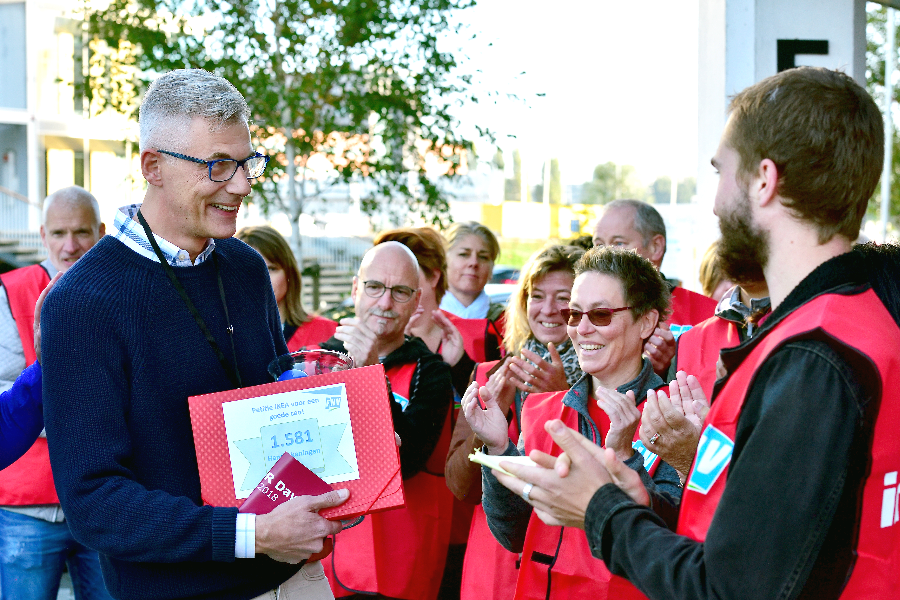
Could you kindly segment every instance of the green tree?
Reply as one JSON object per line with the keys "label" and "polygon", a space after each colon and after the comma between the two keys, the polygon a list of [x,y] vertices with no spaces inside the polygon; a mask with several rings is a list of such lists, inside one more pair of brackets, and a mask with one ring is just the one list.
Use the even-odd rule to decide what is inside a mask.
{"label": "green tree", "polygon": [[[867,88],[883,110],[884,103],[886,59],[885,54],[887,23],[887,8],[881,5],[867,3],[867,45],[866,60],[867,64],[866,77]],[[896,231],[900,225],[900,153],[900,132],[894,122],[893,133],[893,147],[891,165],[892,183],[890,193],[890,210],[889,225]],[[867,218],[881,221],[881,189],[879,185],[869,202],[867,213]],[[895,74],[893,79],[895,103],[899,82]],[[896,19],[898,26],[896,39],[900,44],[900,19]]]}
{"label": "green tree", "polygon": [[[461,28],[452,24],[451,13],[474,5],[474,0],[255,0],[112,0],[106,8],[94,10],[84,1],[85,35],[90,39],[91,63],[85,92],[96,109],[110,107],[129,114],[135,110],[139,96],[156,74],[178,68],[203,68],[221,75],[237,86],[251,106],[253,138],[271,157],[266,177],[255,188],[255,197],[267,208],[287,213],[293,225],[295,246],[299,249],[298,219],[306,204],[336,182],[365,181],[362,209],[372,213],[387,199],[402,197],[409,211],[439,225],[449,218],[443,178],[423,177],[426,154],[437,152],[449,166],[446,177],[454,177],[474,145],[462,136],[450,109],[457,102],[478,100],[469,91],[473,76],[461,72],[461,55],[445,50],[449,38]],[[313,165],[325,159],[330,165],[329,176],[322,177]]]}
{"label": "green tree", "polygon": [[671,201],[671,178],[667,176],[663,176],[656,179],[651,186],[650,195],[653,203],[658,204],[669,204]]}
{"label": "green tree", "polygon": [[678,182],[677,187],[677,203],[682,204],[691,203],[696,194],[696,178],[692,177],[687,177]]}
{"label": "green tree", "polygon": [[630,165],[617,165],[611,161],[598,165],[594,170],[592,180],[583,185],[582,204],[605,204],[613,200],[629,198],[641,200],[645,200],[647,196],[647,190],[637,178],[634,167]]}
{"label": "green tree", "polygon": [[[657,204],[671,204],[672,182],[671,177],[663,176],[656,179],[650,187],[649,194],[650,201]],[[678,204],[683,204],[690,203],[696,194],[696,179],[692,177],[687,177],[677,182],[676,195],[676,200]]]}

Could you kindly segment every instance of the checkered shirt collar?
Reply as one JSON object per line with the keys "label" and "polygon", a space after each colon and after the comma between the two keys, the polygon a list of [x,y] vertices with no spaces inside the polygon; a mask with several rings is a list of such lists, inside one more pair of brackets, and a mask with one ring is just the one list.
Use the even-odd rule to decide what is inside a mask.
{"label": "checkered shirt collar", "polygon": [[[136,217],[141,204],[133,204],[122,207],[117,211],[114,221],[114,237],[139,254],[155,262],[159,261],[143,228]],[[163,255],[172,267],[186,267],[200,265],[211,255],[215,248],[215,240],[211,238],[205,248],[198,256],[195,261],[191,262],[188,252],[178,247],[154,233],[155,238]]]}

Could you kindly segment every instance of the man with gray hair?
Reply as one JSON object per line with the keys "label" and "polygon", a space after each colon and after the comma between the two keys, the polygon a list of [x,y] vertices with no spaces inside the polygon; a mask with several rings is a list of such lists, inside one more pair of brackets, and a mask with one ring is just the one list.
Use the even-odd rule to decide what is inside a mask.
{"label": "man with gray hair", "polygon": [[[77,542],[70,532],[55,491],[46,438],[42,435],[21,458],[0,473],[0,578],[0,597],[55,599],[64,565],[68,563],[77,598],[108,598],[102,579],[97,553]],[[106,230],[100,218],[98,201],[87,191],[77,185],[55,191],[45,199],[40,234],[49,256],[40,264],[21,268],[0,276],[0,391],[9,389],[18,375],[36,360],[33,325],[35,302],[54,274],[66,271],[98,242]]]}
{"label": "man with gray hair", "polygon": [[[652,263],[659,270],[666,251],[666,226],[659,212],[648,203],[632,199],[619,199],[605,205],[603,214],[594,227],[593,246],[619,246],[632,249]],[[678,286],[674,281],[668,280],[672,289],[672,311],[666,322],[659,327],[645,344],[644,350],[656,372],[665,377],[676,350],[676,339],[683,332],[713,316],[716,308],[716,301]]]}
{"label": "man with gray hair", "polygon": [[323,548],[323,539],[342,527],[319,516],[317,511],[345,501],[346,490],[295,498],[265,515],[239,514],[236,508],[203,506],[187,397],[270,382],[267,365],[287,350],[266,266],[258,252],[234,238],[237,214],[253,180],[262,175],[268,158],[254,151],[248,127],[249,109],[241,94],[225,79],[199,69],[168,72],[150,86],[140,110],[140,163],[148,188],[142,204],[122,207],[116,215],[114,233],[104,239],[53,288],[42,311],[45,419],[60,498],[75,537],[100,552],[105,584],[115,599],[211,598],[245,600],[252,598],[331,598],[319,561],[300,564]]}

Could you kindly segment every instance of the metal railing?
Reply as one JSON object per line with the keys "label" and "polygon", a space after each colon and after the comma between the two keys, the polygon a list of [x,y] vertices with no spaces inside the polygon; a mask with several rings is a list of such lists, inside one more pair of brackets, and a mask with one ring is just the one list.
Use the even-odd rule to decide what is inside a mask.
{"label": "metal railing", "polygon": [[4,187],[0,186],[0,231],[19,231],[28,229],[29,219],[29,212],[33,210],[40,210],[41,206],[39,204],[31,202],[27,197],[19,193]]}
{"label": "metal railing", "polygon": [[347,237],[302,236],[301,244],[304,268],[315,263],[333,270],[350,273],[355,273],[365,252],[372,246],[372,240],[365,238]]}
{"label": "metal railing", "polygon": [[46,251],[42,243],[39,232],[28,228],[32,215],[36,216],[40,209],[40,205],[32,202],[25,196],[7,188],[0,186],[0,266],[5,269],[28,265],[43,259],[46,255]]}
{"label": "metal railing", "polygon": [[21,248],[35,251],[38,255],[42,257],[47,253],[38,231],[24,230],[7,230],[0,228],[0,237],[18,242]]}

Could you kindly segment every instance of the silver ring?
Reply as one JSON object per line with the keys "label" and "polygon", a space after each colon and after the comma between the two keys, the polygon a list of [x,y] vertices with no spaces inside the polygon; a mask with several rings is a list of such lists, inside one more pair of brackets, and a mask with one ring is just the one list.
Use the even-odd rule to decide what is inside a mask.
{"label": "silver ring", "polygon": [[657,432],[649,439],[649,443],[652,445],[656,443],[660,436],[661,435]]}
{"label": "silver ring", "polygon": [[525,383],[526,386],[530,388],[534,387],[532,383],[529,381]]}
{"label": "silver ring", "polygon": [[530,503],[530,494],[534,487],[533,483],[526,483],[523,489],[522,497],[526,502]]}

